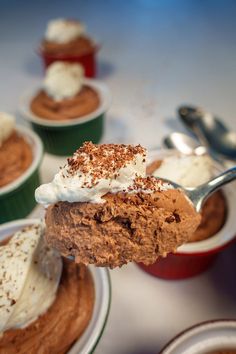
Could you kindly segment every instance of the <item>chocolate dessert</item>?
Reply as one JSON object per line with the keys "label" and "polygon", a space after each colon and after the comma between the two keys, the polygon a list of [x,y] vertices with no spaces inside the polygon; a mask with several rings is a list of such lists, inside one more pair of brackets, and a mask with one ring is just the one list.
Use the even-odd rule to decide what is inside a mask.
{"label": "chocolate dessert", "polygon": [[31,164],[33,159],[33,155],[31,147],[29,143],[15,130],[15,126],[12,123],[13,118],[8,115],[4,113],[0,113],[0,129],[4,130],[9,123],[11,128],[7,129],[7,134],[4,134],[4,136],[0,137],[0,187],[3,187],[10,183],[14,181],[20,176],[28,169]]}
{"label": "chocolate dessert", "polygon": [[45,37],[41,44],[41,49],[46,55],[61,56],[67,56],[71,57],[76,56],[82,56],[92,51],[94,51],[95,47],[94,41],[85,34],[85,28],[80,22],[75,20],[57,19],[49,22],[46,32]]}
{"label": "chocolate dessert", "polygon": [[87,268],[69,261],[63,261],[63,271],[56,298],[53,304],[46,313],[42,315],[33,323],[22,329],[10,329],[4,332],[0,340],[0,353],[8,354],[32,354],[39,353],[45,354],[49,352],[52,354],[66,354],[75,341],[79,338],[87,326],[92,314],[94,299],[94,290],[91,276]]}
{"label": "chocolate dessert", "polygon": [[200,216],[185,195],[179,190],[172,189],[169,185],[153,177],[146,177],[146,150],[140,146],[106,144],[100,145],[85,143],[73,156],[54,178],[53,182],[39,187],[36,191],[36,200],[49,206],[46,212],[46,237],[48,244],[56,248],[63,256],[74,256],[77,263],[92,264],[113,268],[134,261],[146,264],[154,263],[158,256],[164,256],[188,240],[190,236],[196,229],[200,222]]}
{"label": "chocolate dessert", "polygon": [[[156,176],[164,177],[171,179],[185,187],[193,187],[197,185],[208,181],[213,176],[212,169],[212,165],[208,157],[200,156],[175,157],[177,156],[167,157],[166,162],[165,170],[159,172],[164,160],[154,160],[147,168],[147,173],[151,175],[153,174]],[[227,214],[227,202],[222,190],[219,190],[210,196],[203,205],[201,212],[201,222],[197,229],[190,237],[189,242],[194,242],[203,240],[213,236],[222,228],[226,220]],[[188,174],[191,167],[191,163],[196,166],[193,166],[194,170],[190,173],[195,174],[195,179],[191,176],[188,182]],[[172,170],[171,175],[167,169],[167,164],[171,166],[172,163]],[[183,174],[179,172],[183,167],[184,164],[185,164]],[[178,168],[179,180],[175,174]],[[187,162],[183,163],[183,158]],[[204,165],[204,174],[202,171]],[[188,168],[185,168],[187,164]],[[199,173],[196,173],[197,169]],[[199,175],[200,172],[201,178]]]}
{"label": "chocolate dessert", "polygon": [[[17,278],[17,284],[21,290],[20,295],[16,290],[14,294],[10,291],[5,299],[4,291],[7,289],[7,281],[16,282],[13,275],[17,270],[10,274],[10,272],[1,274],[1,287],[2,285],[0,304],[1,302],[1,316],[0,323],[2,334],[0,338],[0,353],[9,354],[31,354],[40,353],[65,354],[76,340],[79,338],[89,323],[92,313],[94,301],[94,288],[92,279],[90,273],[86,267],[67,261],[63,261],[63,269],[61,274],[60,256],[56,255],[55,252],[42,245],[44,241],[39,241],[38,245],[33,250],[23,254],[22,262],[16,263],[23,274],[25,265],[29,267],[29,271],[26,272],[26,279],[22,278],[22,285],[21,282],[21,272]],[[9,254],[15,249],[14,257],[20,257],[21,248],[25,251],[29,246],[29,249],[34,248],[35,232],[41,232],[41,225],[25,228],[13,236],[17,238],[11,248],[6,250]],[[11,311],[10,318],[4,321],[3,311],[5,306],[6,311]],[[2,267],[8,264],[2,257],[1,253],[0,261]],[[8,268],[13,267],[13,262],[9,263]],[[44,275],[38,275],[38,272],[45,272]],[[27,257],[32,257],[29,264]]]}
{"label": "chocolate dessert", "polygon": [[215,235],[216,233],[220,231],[224,224],[226,220],[227,216],[227,203],[226,199],[222,190],[219,190],[212,194],[205,202],[202,208],[201,213],[201,222],[197,229],[191,236],[189,242],[194,242],[204,240]]}
{"label": "chocolate dessert", "polygon": [[41,118],[56,121],[61,121],[85,116],[95,111],[99,107],[100,101],[99,95],[93,87],[83,83],[83,68],[78,64],[72,64],[61,62],[55,62],[47,69],[43,87],[33,98],[30,104],[30,108],[33,114]]}
{"label": "chocolate dessert", "polygon": [[64,55],[72,57],[75,56],[81,56],[87,54],[87,53],[92,51],[95,49],[95,45],[93,41],[88,37],[84,35],[78,38],[65,43],[56,43],[58,42],[51,41],[44,39],[41,44],[41,50],[47,55],[60,56],[64,56]]}
{"label": "chocolate dessert", "polygon": [[33,113],[40,117],[45,119],[58,121],[70,119],[77,118],[84,116],[94,111],[98,108],[99,104],[99,99],[98,95],[96,91],[90,87],[85,85],[78,94],[71,98],[60,100],[62,101],[56,101],[48,95],[44,90],[40,90],[31,102],[30,108]]}

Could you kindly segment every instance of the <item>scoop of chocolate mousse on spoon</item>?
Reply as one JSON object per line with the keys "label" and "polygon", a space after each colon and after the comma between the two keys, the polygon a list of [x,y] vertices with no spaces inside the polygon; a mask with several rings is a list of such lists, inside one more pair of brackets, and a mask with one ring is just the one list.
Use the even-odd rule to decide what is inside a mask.
{"label": "scoop of chocolate mousse on spoon", "polygon": [[199,213],[204,198],[227,181],[214,179],[213,184],[209,183],[194,190],[185,189],[171,182],[151,177],[146,177],[146,150],[140,146],[107,144],[97,145],[87,142],[68,159],[67,163],[55,176],[51,183],[40,186],[36,191],[36,198],[38,202],[48,206],[46,212],[46,238],[49,245],[57,249],[63,256],[71,258],[77,263],[92,264],[113,268],[133,261],[151,264],[160,256],[164,256],[168,253],[175,251],[177,247],[186,242],[199,225],[201,217]]}

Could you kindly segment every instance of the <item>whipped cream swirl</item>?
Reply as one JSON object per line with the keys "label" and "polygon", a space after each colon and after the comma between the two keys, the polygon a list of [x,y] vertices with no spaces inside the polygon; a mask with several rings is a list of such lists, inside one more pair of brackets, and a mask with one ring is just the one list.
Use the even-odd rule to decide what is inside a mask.
{"label": "whipped cream swirl", "polygon": [[213,164],[211,158],[207,155],[200,155],[202,156],[192,155],[187,156],[181,155],[175,155],[164,158],[160,167],[151,174],[156,177],[165,178],[179,184],[184,187],[196,187],[201,184],[208,182],[213,176]]}
{"label": "whipped cream swirl", "polygon": [[44,89],[48,95],[52,97],[55,101],[59,101],[65,99],[71,98],[78,94],[82,88],[83,85],[84,71],[83,67],[79,64],[71,64],[63,62],[57,61],[50,65],[46,71],[46,75],[43,84]]}
{"label": "whipped cream swirl", "polygon": [[61,275],[62,267],[62,261],[60,256],[55,250],[51,249],[45,244],[43,236],[43,225],[41,223],[26,227],[20,231],[15,233],[7,244],[0,247],[0,332],[13,328],[23,328],[35,320],[49,308],[54,301]]}
{"label": "whipped cream swirl", "polygon": [[85,26],[81,23],[78,21],[72,20],[68,20],[61,18],[53,20],[52,20],[48,23],[45,35],[46,40],[60,44],[67,43],[74,40],[78,38],[85,33]]}
{"label": "whipped cream swirl", "polygon": [[69,158],[67,163],[55,176],[52,182],[41,186],[37,188],[35,195],[37,202],[47,205],[60,201],[77,202],[86,202],[99,203],[104,202],[103,196],[109,192],[114,193],[121,191],[129,191],[132,187],[136,178],[146,176],[146,150],[140,146],[107,144],[97,145],[87,142],[79,149],[75,153],[72,158]]}

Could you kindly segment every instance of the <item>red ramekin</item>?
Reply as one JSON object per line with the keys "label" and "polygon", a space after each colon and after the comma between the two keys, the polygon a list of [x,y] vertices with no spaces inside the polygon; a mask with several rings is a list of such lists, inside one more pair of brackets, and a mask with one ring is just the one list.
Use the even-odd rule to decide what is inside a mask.
{"label": "red ramekin", "polygon": [[[163,279],[172,280],[182,279],[191,277],[203,272],[203,271],[207,270],[217,257],[219,253],[231,244],[236,241],[236,220],[235,216],[236,198],[236,193],[235,184],[231,183],[223,188],[224,193],[227,201],[227,206],[228,208],[226,220],[224,225],[218,233],[206,240],[185,244],[178,248],[176,253],[171,253],[164,258],[159,258],[154,264],[147,266],[140,262],[138,266],[148,273],[152,275]],[[150,163],[155,160],[162,159],[166,156],[169,156],[176,152],[168,150],[161,150],[157,151],[151,151],[149,155]],[[215,174],[219,174],[223,168],[217,164],[215,164]]]}
{"label": "red ramekin", "polygon": [[84,68],[85,72],[85,76],[88,77],[92,78],[96,77],[96,54],[100,48],[100,46],[96,45],[95,45],[93,49],[86,53],[82,55],[77,56],[61,55],[60,54],[54,55],[49,55],[42,50],[42,48],[38,49],[38,53],[42,59],[44,66],[45,69],[52,63],[56,61],[64,61],[72,63],[77,63],[81,64]]}

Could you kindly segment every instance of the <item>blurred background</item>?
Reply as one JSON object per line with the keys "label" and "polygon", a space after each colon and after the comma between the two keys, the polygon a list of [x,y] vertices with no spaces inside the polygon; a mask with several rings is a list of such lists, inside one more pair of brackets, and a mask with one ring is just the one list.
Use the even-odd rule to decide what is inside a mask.
{"label": "blurred background", "polygon": [[236,129],[235,110],[236,84],[236,2],[232,0],[131,0],[127,1],[107,0],[55,1],[1,0],[0,38],[1,44],[0,67],[1,89],[0,104],[1,110],[15,111],[21,92],[40,79],[43,73],[40,59],[36,53],[38,45],[44,34],[48,20],[59,17],[77,18],[86,24],[88,33],[101,44],[98,60],[98,78],[104,80],[112,90],[113,100],[108,119],[105,141],[126,142],[138,142],[150,147],[159,145],[161,137],[171,130],[183,130],[182,126],[174,120],[176,107],[182,103],[190,103],[199,105],[217,114],[225,120],[232,128]]}
{"label": "blurred background", "polygon": [[[51,19],[59,17],[80,19],[87,27],[87,32],[102,45],[98,57],[98,78],[106,82],[112,93],[112,104],[107,116],[106,131],[102,142],[140,143],[149,148],[160,146],[162,137],[173,130],[184,131],[183,127],[176,118],[176,109],[180,104],[187,103],[199,105],[220,116],[232,129],[236,130],[235,108],[236,102],[236,1],[232,0],[100,0],[38,1],[20,0],[1,0],[0,20],[0,110],[16,114],[20,95],[43,78],[43,68],[37,53],[37,48],[44,34],[47,22]],[[196,278],[177,282],[168,282],[148,276],[132,264],[124,268],[112,271],[113,299],[111,314],[103,337],[95,353],[150,354],[157,353],[162,346],[181,330],[198,322],[214,318],[231,317],[236,316],[235,297],[235,278],[231,271],[233,254],[231,249],[228,256],[222,256],[212,269]],[[17,120],[24,124],[17,113]],[[225,267],[230,272],[222,272]]]}

